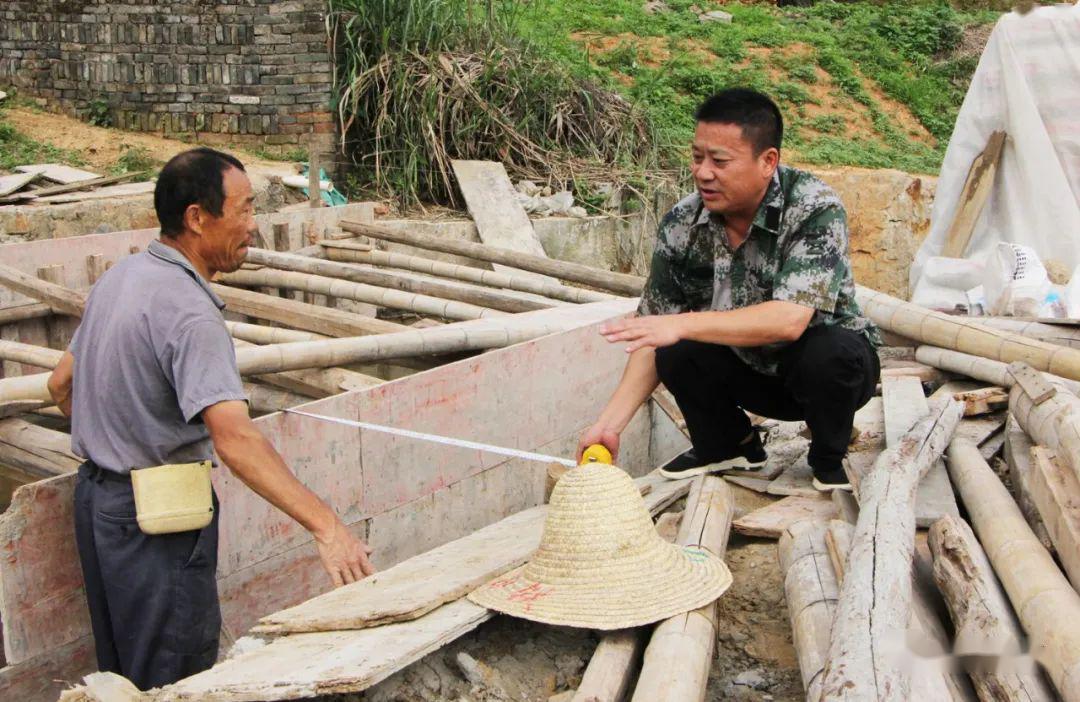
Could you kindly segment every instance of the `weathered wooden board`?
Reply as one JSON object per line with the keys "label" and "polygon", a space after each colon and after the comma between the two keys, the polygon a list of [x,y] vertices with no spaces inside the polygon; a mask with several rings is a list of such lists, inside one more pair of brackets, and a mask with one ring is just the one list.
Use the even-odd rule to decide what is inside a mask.
{"label": "weathered wooden board", "polygon": [[86,191],[58,194],[34,199],[36,203],[45,203],[56,204],[139,195],[148,195],[154,192],[156,184],[152,182],[137,182],[120,184],[102,187]]}
{"label": "weathered wooden board", "polygon": [[100,178],[99,174],[60,164],[50,163],[46,164],[34,164],[18,166],[14,170],[24,173],[38,174],[45,179],[62,184],[67,184]]}
{"label": "weathered wooden board", "polygon": [[[526,212],[516,198],[516,192],[502,163],[487,161],[453,160],[451,164],[470,214],[475,222],[480,239],[484,244],[538,256],[547,256]],[[555,279],[494,264],[494,271],[502,270],[532,277],[540,277],[550,281]]]}
{"label": "weathered wooden board", "polygon": [[784,496],[801,496],[812,497],[820,493],[812,485],[813,474],[804,453],[784,469],[782,473],[771,482],[767,490],[768,494]]}
{"label": "weathered wooden board", "polygon": [[1046,527],[1032,496],[1033,468],[1031,458],[1031,451],[1033,444],[1030,438],[1013,416],[1006,422],[1005,433],[1004,457],[1009,467],[1009,473],[1012,490],[1022,514],[1036,536],[1048,551],[1053,552],[1054,548]]}
{"label": "weathered wooden board", "polygon": [[152,695],[153,702],[212,699],[217,702],[263,700],[284,700],[359,691],[384,679],[394,672],[475,628],[493,616],[492,612],[465,599],[461,599],[439,608],[419,619],[364,630],[298,634],[281,638],[262,647],[157,691]]}
{"label": "weathered wooden board", "polygon": [[837,508],[827,494],[817,492],[814,496],[795,495],[787,497],[745,515],[734,521],[733,526],[736,531],[744,535],[778,539],[792,523],[806,519],[828,520],[837,516]]}
{"label": "weathered wooden board", "polygon": [[1053,452],[1044,447],[1034,447],[1031,451],[1031,496],[1037,508],[1064,569],[1074,587],[1080,590],[1080,482],[1074,472],[1057,459]]}

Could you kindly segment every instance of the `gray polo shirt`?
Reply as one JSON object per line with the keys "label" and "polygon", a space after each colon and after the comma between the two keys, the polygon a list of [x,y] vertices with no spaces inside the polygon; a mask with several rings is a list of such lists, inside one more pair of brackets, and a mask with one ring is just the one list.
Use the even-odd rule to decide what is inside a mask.
{"label": "gray polo shirt", "polygon": [[91,290],[83,318],[69,347],[75,358],[72,403],[72,450],[106,469],[124,473],[136,468],[211,459],[213,451],[208,431],[201,421],[201,410],[225,400],[246,400],[236,362],[234,348],[221,313],[225,305],[180,252],[155,240],[145,252],[127,257],[108,270]]}

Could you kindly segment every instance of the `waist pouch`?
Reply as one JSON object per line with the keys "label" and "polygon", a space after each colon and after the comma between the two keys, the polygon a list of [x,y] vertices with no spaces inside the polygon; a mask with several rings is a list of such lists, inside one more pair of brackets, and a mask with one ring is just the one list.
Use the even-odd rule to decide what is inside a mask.
{"label": "waist pouch", "polygon": [[135,502],[137,522],[142,532],[149,534],[167,534],[202,529],[212,521],[214,511],[210,475],[211,461],[166,465],[132,470],[130,474]]}

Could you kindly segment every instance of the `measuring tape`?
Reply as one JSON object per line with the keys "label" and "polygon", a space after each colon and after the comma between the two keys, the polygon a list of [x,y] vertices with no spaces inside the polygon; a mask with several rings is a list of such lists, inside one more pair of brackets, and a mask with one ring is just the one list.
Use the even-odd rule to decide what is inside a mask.
{"label": "measuring tape", "polygon": [[308,417],[336,424],[363,429],[450,446],[484,451],[504,456],[548,463],[552,462],[571,467],[578,467],[578,462],[568,459],[555,457],[538,453],[496,446],[488,444],[438,435],[396,428],[372,423],[349,420],[285,408],[285,412]]}

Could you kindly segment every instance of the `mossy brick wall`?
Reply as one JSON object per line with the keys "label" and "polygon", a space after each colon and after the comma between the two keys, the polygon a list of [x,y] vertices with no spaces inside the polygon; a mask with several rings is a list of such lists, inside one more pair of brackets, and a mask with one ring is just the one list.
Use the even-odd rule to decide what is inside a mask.
{"label": "mossy brick wall", "polygon": [[171,134],[197,134],[201,140],[265,144],[279,151],[312,145],[323,151],[333,143],[335,124],[330,108],[332,68],[325,26],[326,0],[188,0],[177,2],[146,0],[3,0],[0,4],[0,86],[13,85],[21,95],[43,99],[52,107],[84,118],[106,108],[115,126]]}

